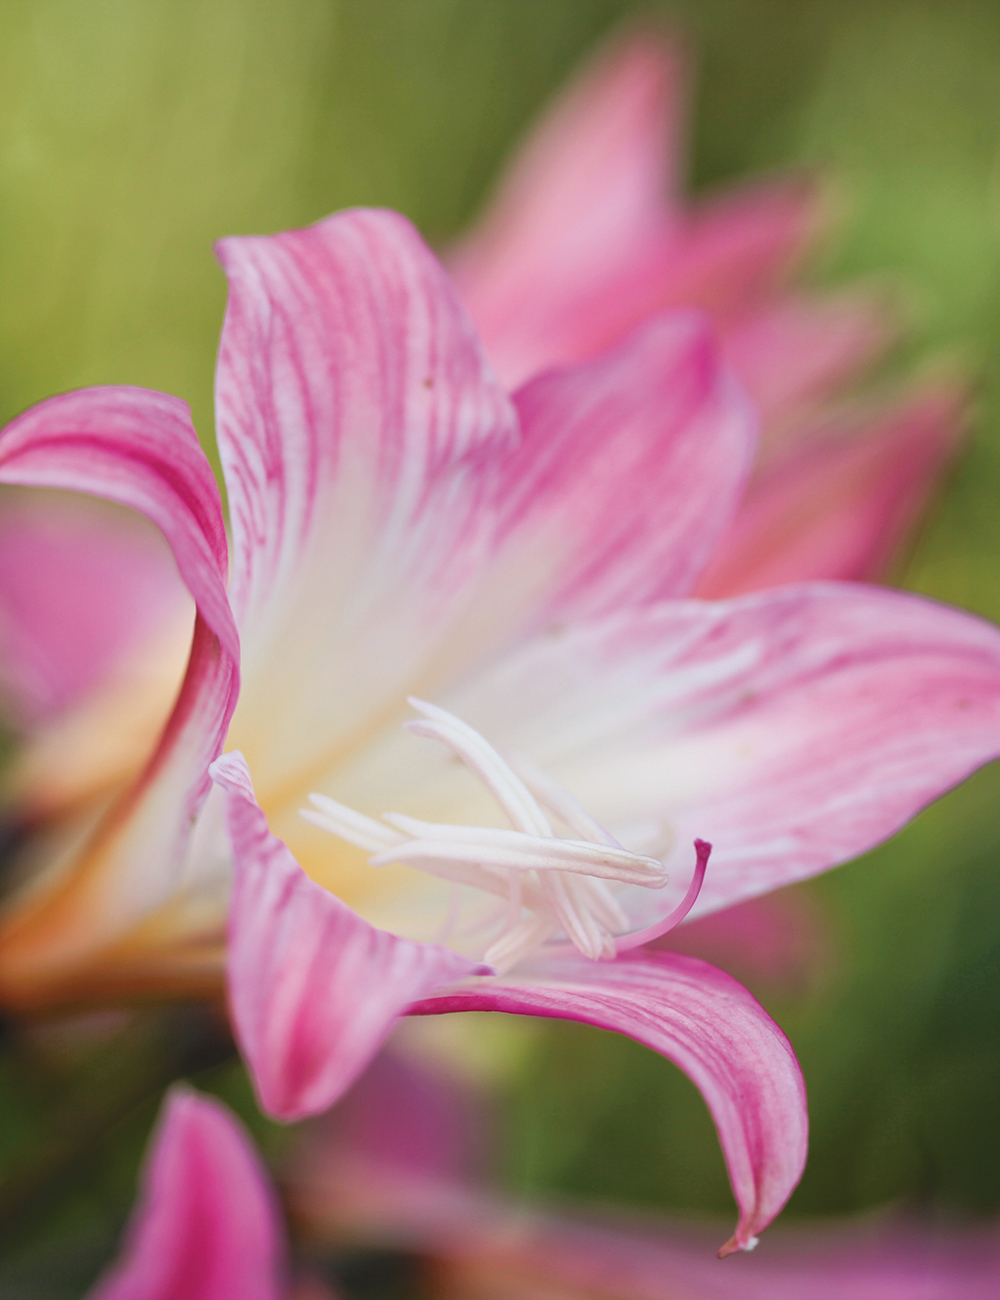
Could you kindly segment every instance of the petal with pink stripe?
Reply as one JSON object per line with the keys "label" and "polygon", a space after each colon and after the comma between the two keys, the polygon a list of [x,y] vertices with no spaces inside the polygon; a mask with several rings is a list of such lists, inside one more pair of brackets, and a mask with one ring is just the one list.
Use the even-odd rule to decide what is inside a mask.
{"label": "petal with pink stripe", "polygon": [[236,1036],[249,1067],[262,1108],[279,1119],[292,1121],[328,1109],[361,1073],[408,1005],[462,978],[491,970],[439,945],[412,942],[372,927],[334,896],[306,876],[284,844],[271,834],[258,804],[241,754],[231,752],[213,764],[213,777],[226,791],[227,820],[236,868],[229,922],[228,973],[230,1005]]}
{"label": "petal with pink stripe", "polygon": [[[633,851],[664,856],[672,881],[665,891],[623,887],[621,896],[638,930],[668,914],[685,891],[695,864],[691,843],[701,836],[715,846],[693,917],[816,873],[855,857],[895,832],[920,809],[1000,752],[1000,630],[982,620],[913,595],[841,584],[811,584],[715,603],[673,601],[535,639],[439,700],[500,750],[523,752],[572,793],[599,823]],[[408,796],[399,774],[414,772],[406,740],[393,737],[372,746],[346,772],[336,796],[353,807],[374,787],[386,809],[403,805]],[[427,820],[488,825],[489,801],[466,788],[442,756],[430,751],[421,757],[420,784]]]}
{"label": "petal with pink stripe", "polygon": [[[516,400],[525,442],[510,462],[500,513],[500,560],[508,586],[527,571],[548,585],[532,604],[535,627],[593,616],[656,599],[687,594],[737,509],[756,448],[757,417],[720,357],[707,323],[692,313],[669,313],[654,318],[598,360],[540,376],[518,392]],[[485,597],[492,606],[509,604],[496,579],[484,579]]]}
{"label": "petal with pink stripe", "polygon": [[715,1120],[739,1210],[738,1228],[719,1254],[753,1247],[756,1237],[781,1209],[800,1178],[806,1158],[808,1128],[804,1080],[787,1037],[745,988],[725,973],[697,959],[667,952],[623,956],[610,963],[568,958],[541,962],[515,975],[480,980],[420,1002],[410,1012],[422,1014],[489,1010],[578,1020],[629,1035],[675,1062],[699,1088]]}
{"label": "petal with pink stripe", "polygon": [[393,707],[418,676],[427,657],[446,635],[485,556],[492,533],[498,466],[517,442],[517,421],[508,398],[493,377],[472,328],[442,268],[404,217],[384,211],[355,210],[336,215],[305,231],[223,241],[219,252],[231,283],[217,378],[219,444],[229,493],[233,538],[232,596],[244,643],[244,691],[232,735],[247,754],[264,797],[299,771],[330,759],[378,712]]}
{"label": "petal with pink stripe", "polygon": [[226,594],[227,547],[218,490],[183,401],[136,388],[97,388],[52,398],[22,415],[0,433],[0,482],[92,493],[142,512],[163,532],[198,611],[188,667],[173,713],[142,775],[108,813],[74,863],[50,890],[40,888],[9,911],[3,933],[0,982],[9,1001],[31,1001],[42,984],[57,988],[64,964],[72,967],[105,948],[174,892],[191,822],[210,787],[206,768],[221,748],[238,690],[239,642]]}

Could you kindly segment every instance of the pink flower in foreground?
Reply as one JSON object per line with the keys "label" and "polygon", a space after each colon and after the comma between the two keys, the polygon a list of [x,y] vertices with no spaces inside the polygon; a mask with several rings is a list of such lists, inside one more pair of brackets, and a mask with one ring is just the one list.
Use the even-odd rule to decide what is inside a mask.
{"label": "pink flower in foreground", "polygon": [[121,1257],[89,1294],[88,1300],[279,1300],[288,1294],[283,1233],[278,1210],[265,1170],[242,1127],[221,1103],[184,1087],[175,1087],[168,1095],[147,1156],[140,1193]]}
{"label": "pink flower in foreground", "polygon": [[[815,191],[799,181],[782,181],[735,193],[692,211],[677,199],[684,76],[680,58],[647,33],[617,45],[559,101],[514,163],[491,213],[452,259],[461,290],[503,375],[513,381],[552,364],[586,360],[664,306],[697,306],[709,312],[722,331],[727,356],[764,411],[767,454],[759,459],[748,493],[694,589],[697,595],[723,596],[802,578],[879,576],[916,513],[954,439],[960,395],[938,384],[875,416],[859,407],[832,413],[816,409],[883,347],[889,335],[880,305],[861,294],[819,302],[786,289],[787,272],[818,221]],[[7,782],[7,805],[33,834],[26,854],[33,866],[53,877],[73,864],[107,807],[124,800],[155,745],[183,675],[194,607],[165,547],[139,517],[67,503],[66,493],[15,493],[0,518],[0,687],[27,741]],[[85,872],[68,871],[63,905],[41,890],[37,922],[16,905],[4,989],[8,1003],[154,989],[199,990],[219,964],[218,902],[199,897],[163,914],[163,873],[151,868],[147,884],[126,890],[123,922],[115,906],[75,953],[41,951],[37,932],[84,934],[78,897],[103,875],[98,852]],[[128,939],[134,916],[157,918]],[[77,488],[71,474],[50,481]]]}
{"label": "pink flower in foreground", "polygon": [[[502,374],[513,381],[550,365],[587,358],[666,305],[700,306],[723,330],[727,356],[764,410],[766,442],[783,450],[759,461],[748,496],[695,588],[697,594],[717,596],[812,577],[873,577],[880,573],[922,501],[954,437],[959,395],[940,385],[871,420],[862,409],[818,415],[815,409],[883,347],[889,335],[881,306],[864,294],[818,302],[786,290],[787,272],[819,220],[815,192],[801,181],[782,181],[738,192],[691,211],[677,197],[686,74],[681,56],[648,31],[616,44],[556,103],[513,164],[490,213],[452,258],[454,273]],[[182,675],[194,609],[165,549],[142,519],[68,503],[66,493],[25,494],[0,519],[0,688],[29,740],[8,783],[7,801],[26,826],[43,830],[30,853],[53,870],[71,858],[103,811],[135,779],[170,709]],[[174,926],[159,927],[92,973],[88,988],[200,987],[216,959],[209,922],[195,945],[185,938],[183,961],[150,962],[149,947],[176,946]]]}
{"label": "pink flower in foreground", "polygon": [[[705,912],[823,870],[870,847],[1000,749],[1000,632],[976,619],[909,595],[828,583],[797,585],[715,604],[684,600],[731,522],[756,445],[753,415],[700,320],[686,313],[657,316],[594,361],[541,375],[509,398],[497,382],[444,273],[407,222],[391,213],[350,211],[307,230],[222,244],[231,289],[218,371],[218,433],[233,526],[231,575],[218,492],[181,402],[139,389],[92,389],[55,398],[27,412],[0,434],[0,481],[101,495],[146,513],[166,536],[197,609],[190,661],[176,706],[145,772],[94,826],[91,812],[54,839],[48,866],[7,910],[0,979],[7,1002],[24,1006],[124,989],[215,989],[220,974],[230,871],[235,859],[229,966],[234,1025],[266,1109],[288,1119],[325,1109],[358,1074],[400,1014],[490,1009],[581,1019],[631,1034],[680,1064],[702,1089],[720,1132],[741,1216],[731,1248],[745,1247],[784,1204],[805,1157],[804,1093],[798,1067],[782,1033],[735,980],[695,959],[636,947],[675,920],[697,893],[696,836],[716,846],[696,909]],[[422,755],[401,727],[412,690],[436,700],[420,728],[440,743]],[[339,840],[300,817],[313,792]],[[227,755],[214,770],[226,793],[208,797],[208,767],[225,745],[247,756]]]}
{"label": "pink flower in foreground", "polygon": [[555,102],[515,155],[482,219],[449,257],[455,281],[500,376],[513,387],[550,366],[572,364],[594,357],[659,310],[681,307],[705,310],[721,333],[725,355],[763,413],[762,445],[748,495],[697,588],[698,595],[724,596],[810,578],[874,580],[883,576],[918,517],[959,436],[965,393],[953,382],[927,381],[889,406],[853,403],[831,411],[828,403],[886,350],[894,335],[882,296],[859,290],[819,299],[789,286],[790,274],[822,224],[822,199],[815,184],[794,176],[730,191],[692,208],[682,195],[688,61],[649,28],[615,39]]}

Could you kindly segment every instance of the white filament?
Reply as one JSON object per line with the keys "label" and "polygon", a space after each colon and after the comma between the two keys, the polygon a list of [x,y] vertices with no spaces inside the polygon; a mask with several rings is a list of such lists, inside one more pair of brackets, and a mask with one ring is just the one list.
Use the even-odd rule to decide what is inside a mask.
{"label": "white filament", "polygon": [[[503,972],[561,933],[585,956],[595,959],[615,956],[615,934],[627,929],[627,920],[610,887],[615,882],[661,888],[668,880],[661,860],[629,852],[582,808],[574,797],[523,755],[506,761],[477,731],[440,707],[412,698],[409,702],[423,717],[406,725],[413,733],[445,743],[489,789],[514,829],[431,823],[398,813],[386,813],[379,822],[318,793],[309,796],[314,808],[301,811],[305,818],[369,853],[372,866],[406,863],[457,885],[473,886],[506,900],[499,935],[487,948],[482,958]],[[557,838],[542,805],[580,838]],[[455,922],[453,901],[444,933],[451,934]]]}

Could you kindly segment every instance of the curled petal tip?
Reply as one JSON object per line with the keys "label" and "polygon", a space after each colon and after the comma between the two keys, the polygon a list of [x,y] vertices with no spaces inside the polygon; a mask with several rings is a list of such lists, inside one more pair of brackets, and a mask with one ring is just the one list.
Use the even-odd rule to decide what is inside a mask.
{"label": "curled petal tip", "polygon": [[721,1249],[720,1256],[754,1247],[755,1236],[775,1218],[798,1182],[805,1164],[808,1130],[804,1081],[792,1048],[780,1028],[748,992],[728,975],[698,960],[667,952],[644,953],[599,963],[579,956],[541,960],[525,975],[508,974],[495,981],[467,981],[409,1006],[410,1013],[420,1014],[480,1010],[555,1017],[580,1021],[626,1034],[675,1062],[699,1088],[715,1121],[740,1214],[735,1236]]}
{"label": "curled petal tip", "polygon": [[741,1233],[737,1233],[718,1250],[718,1258],[722,1259],[735,1253],[747,1253],[753,1251],[759,1243],[759,1237],[752,1236],[741,1239]]}

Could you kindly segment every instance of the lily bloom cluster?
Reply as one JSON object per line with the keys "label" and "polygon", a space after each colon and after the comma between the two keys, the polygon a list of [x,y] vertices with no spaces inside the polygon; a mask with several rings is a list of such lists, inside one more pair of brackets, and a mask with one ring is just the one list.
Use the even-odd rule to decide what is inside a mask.
{"label": "lily bloom cluster", "polygon": [[[0,482],[91,494],[146,515],[165,537],[196,614],[181,688],[144,765],[128,782],[77,716],[48,735],[77,737],[58,769],[70,800],[37,795],[35,811],[55,813],[25,846],[25,887],[9,904],[0,933],[0,996],[17,1009],[142,992],[215,992],[226,968],[233,1025],[265,1111],[289,1121],[327,1109],[360,1073],[400,1015],[486,1009],[577,1019],[627,1033],[679,1064],[701,1089],[718,1128],[741,1217],[726,1250],[749,1249],[799,1180],[806,1149],[805,1089],[783,1032],[735,979],[697,959],[644,947],[675,923],[823,871],[868,849],[1000,750],[1000,632],[979,620],[913,596],[840,582],[807,580],[711,602],[690,598],[719,582],[727,545],[749,555],[741,506],[759,451],[758,412],[766,369],[784,395],[768,412],[790,438],[805,399],[823,393],[872,348],[869,309],[804,305],[764,293],[800,236],[805,202],[781,191],[694,218],[651,212],[651,143],[663,126],[663,60],[629,53],[546,129],[541,156],[568,130],[559,194],[585,214],[580,247],[632,251],[566,297],[565,249],[548,260],[560,283],[534,285],[555,316],[592,329],[509,394],[488,355],[519,379],[527,344],[505,355],[487,307],[486,234],[455,257],[460,286],[493,342],[484,348],[449,276],[405,219],[385,211],[349,210],[300,232],[224,241],[219,252],[231,286],[217,373],[217,429],[232,526],[227,540],[218,489],[181,401],[139,388],[93,388],[49,399],[0,433]],[[844,552],[825,543],[850,535],[859,508],[885,544],[927,486],[913,460],[892,487],[826,502],[823,562],[797,578],[844,576]],[[621,176],[588,207],[599,178],[581,148],[591,103],[611,100]],[[700,304],[737,263],[744,288],[721,314],[722,339],[705,313],[672,308],[681,283]],[[758,478],[753,519],[786,519],[789,479]],[[826,445],[794,474],[799,509],[810,500],[816,465],[844,464]],[[549,248],[560,224],[544,205],[523,218]],[[412,699],[429,745],[425,754],[403,730]],[[514,221],[507,253],[532,266]],[[732,364],[758,378],[755,404]]]}

